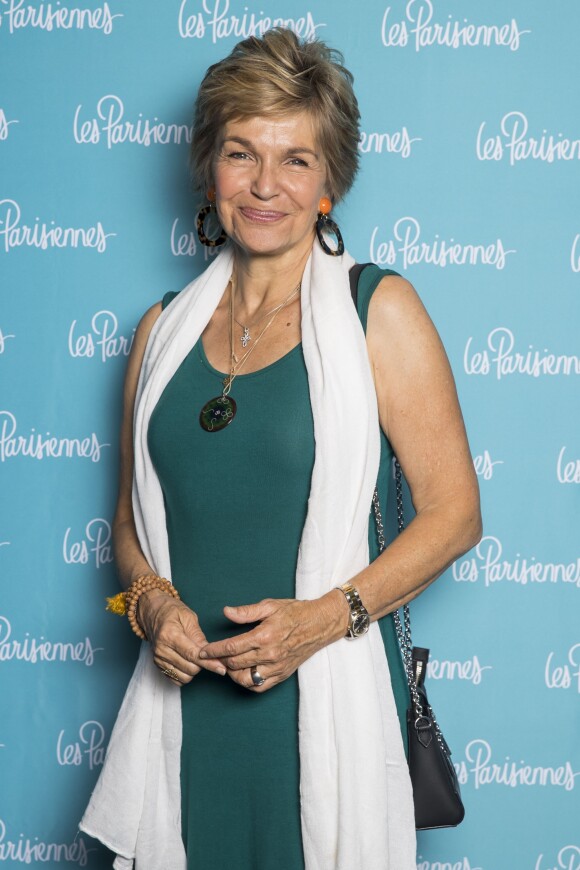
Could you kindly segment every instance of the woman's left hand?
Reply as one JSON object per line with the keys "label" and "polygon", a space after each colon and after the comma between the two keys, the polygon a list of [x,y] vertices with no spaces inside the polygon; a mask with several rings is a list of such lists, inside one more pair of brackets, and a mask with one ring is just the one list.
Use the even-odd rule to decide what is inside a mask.
{"label": "woman's left hand", "polygon": [[[240,635],[208,644],[200,651],[200,658],[221,659],[230,677],[241,686],[256,692],[264,692],[291,676],[303,662],[321,648],[345,634],[348,617],[344,596],[335,589],[321,598],[314,600],[278,599],[266,599],[255,604],[224,608],[225,617],[238,624],[259,623],[256,627]],[[265,682],[259,687],[254,684],[251,671],[254,666]]]}

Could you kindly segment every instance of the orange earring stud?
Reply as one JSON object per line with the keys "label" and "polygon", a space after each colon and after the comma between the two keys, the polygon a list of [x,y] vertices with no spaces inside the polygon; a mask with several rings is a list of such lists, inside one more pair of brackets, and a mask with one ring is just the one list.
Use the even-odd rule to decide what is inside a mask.
{"label": "orange earring stud", "polygon": [[[337,224],[328,216],[332,208],[332,202],[326,197],[322,197],[319,202],[319,211],[316,226],[316,232],[319,243],[326,254],[330,256],[341,256],[345,251],[343,239]],[[325,237],[329,233],[334,235],[336,240],[336,246],[332,248],[329,246]]]}
{"label": "orange earring stud", "polygon": [[216,194],[215,187],[210,187],[207,192],[207,198],[211,203],[215,202],[216,198]]}

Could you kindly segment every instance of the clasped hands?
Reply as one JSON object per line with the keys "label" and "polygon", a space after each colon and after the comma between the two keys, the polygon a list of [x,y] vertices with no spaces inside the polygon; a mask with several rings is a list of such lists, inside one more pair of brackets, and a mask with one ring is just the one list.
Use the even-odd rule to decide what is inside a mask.
{"label": "clasped hands", "polygon": [[[183,603],[157,591],[148,594],[139,606],[139,620],[151,644],[155,663],[162,671],[175,673],[174,683],[186,685],[203,669],[223,676],[228,675],[234,682],[254,692],[264,692],[291,676],[303,662],[321,648],[344,635],[348,612],[343,594],[334,589],[321,598],[313,600],[281,599],[264,599],[258,603],[224,608],[224,615],[238,625],[258,623],[247,632],[208,644],[195,613]],[[265,680],[259,687],[253,683],[251,670],[254,666]]]}

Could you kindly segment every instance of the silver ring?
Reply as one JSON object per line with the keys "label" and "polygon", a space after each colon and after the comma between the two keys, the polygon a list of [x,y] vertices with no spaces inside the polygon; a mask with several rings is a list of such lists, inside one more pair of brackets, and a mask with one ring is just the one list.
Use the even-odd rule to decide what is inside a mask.
{"label": "silver ring", "polygon": [[250,670],[252,679],[254,686],[259,687],[265,682],[265,678],[261,676],[258,670],[257,671],[257,666],[253,666]]}

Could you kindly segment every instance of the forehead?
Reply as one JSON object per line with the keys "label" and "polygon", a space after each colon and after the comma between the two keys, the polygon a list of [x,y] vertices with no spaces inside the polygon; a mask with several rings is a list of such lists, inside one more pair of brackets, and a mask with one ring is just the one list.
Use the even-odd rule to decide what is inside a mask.
{"label": "forehead", "polygon": [[260,116],[249,118],[236,119],[226,122],[222,131],[223,140],[237,138],[245,140],[256,146],[271,147],[283,149],[294,149],[303,148],[316,151],[317,145],[315,128],[311,114],[307,112],[302,112],[289,115],[269,117]]}

